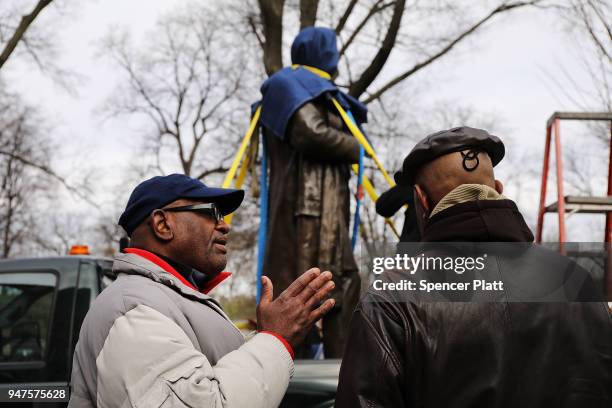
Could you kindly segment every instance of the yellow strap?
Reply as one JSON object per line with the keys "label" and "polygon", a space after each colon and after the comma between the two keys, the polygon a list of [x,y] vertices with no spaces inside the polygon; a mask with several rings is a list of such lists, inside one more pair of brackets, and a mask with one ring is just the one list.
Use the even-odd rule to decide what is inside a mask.
{"label": "yellow strap", "polygon": [[379,160],[372,147],[357,125],[351,119],[346,112],[335,98],[332,98],[332,101],[340,114],[345,123],[353,135],[364,148],[366,152],[370,155],[376,164],[386,180],[391,187],[395,186],[395,182],[389,175],[382,164]]}
{"label": "yellow strap", "polygon": [[[241,161],[244,156],[244,158],[238,178],[235,184],[235,188],[240,188],[244,181],[247,172],[249,161],[249,157],[244,155],[253,134],[257,125],[261,111],[261,106],[259,106],[253,116],[248,129],[242,141],[238,151],[228,172],[222,185],[223,188],[229,188],[231,185]],[[226,224],[230,225],[234,214],[232,213],[225,216],[224,220]]]}
{"label": "yellow strap", "polygon": [[[235,183],[235,188],[241,188],[245,180],[249,165],[250,160],[248,155],[245,155],[243,162],[241,166],[240,171]],[[231,213],[223,217],[226,224],[230,225],[232,221],[234,213]]]}
{"label": "yellow strap", "polygon": [[325,71],[322,70],[315,67],[309,66],[307,65],[293,64],[292,67],[294,69],[301,67],[308,70],[321,77],[328,80],[331,80],[331,75]]}
{"label": "yellow strap", "polygon": [[[348,115],[335,98],[331,99],[345,123],[353,135],[364,148],[364,149],[373,159],[386,180],[391,187],[395,186],[395,182],[389,175],[375,153],[372,147],[359,128]],[[362,183],[368,194],[373,202],[376,202],[378,198],[378,194],[369,180],[364,174]],[[389,218],[385,218],[385,221],[399,240],[400,236],[395,226],[393,221]],[[356,174],[359,175],[359,168],[357,164],[353,164],[353,169]]]}
{"label": "yellow strap", "polygon": [[223,188],[229,188],[234,178],[242,157],[244,154],[257,125],[261,111],[261,106],[259,106],[255,112],[251,121],[248,129],[242,141],[238,151],[222,185]]}
{"label": "yellow strap", "polygon": [[394,224],[392,219],[388,218],[385,218],[385,221],[388,225],[394,234],[398,239],[401,239],[400,233],[399,233]]}
{"label": "yellow strap", "polygon": [[[368,195],[373,202],[376,202],[379,197],[375,189],[370,181],[365,174],[362,174],[363,179],[362,180],[362,184]],[[396,236],[399,240],[400,236],[393,222],[390,218],[385,218],[385,222],[389,225],[392,231]],[[358,164],[353,164],[352,167],[353,171],[359,176],[359,168]]]}
{"label": "yellow strap", "polygon": [[242,166],[241,164],[241,169],[239,174],[236,180],[235,187],[236,188],[241,188],[242,185],[246,176],[250,160],[248,155],[247,154],[244,158]]}

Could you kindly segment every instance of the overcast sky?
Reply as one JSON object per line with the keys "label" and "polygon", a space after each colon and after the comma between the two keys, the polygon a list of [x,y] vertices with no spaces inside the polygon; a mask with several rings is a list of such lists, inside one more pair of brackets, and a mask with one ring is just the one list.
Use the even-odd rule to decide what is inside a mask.
{"label": "overcast sky", "polygon": [[[541,156],[543,151],[545,122],[553,111],[580,109],[564,96],[555,83],[568,83],[562,69],[583,86],[589,87],[591,82],[577,57],[580,45],[553,16],[542,12],[523,10],[506,15],[446,56],[432,68],[412,77],[410,81],[426,80],[427,90],[418,94],[419,104],[425,105],[446,100],[494,114],[503,120],[507,134],[499,135]],[[58,64],[83,76],[75,96],[67,93],[30,65],[16,59],[3,71],[12,91],[19,92],[32,104],[38,106],[54,126],[53,141],[62,146],[54,159],[60,173],[74,168],[74,164],[86,166],[95,165],[98,169],[96,181],[97,201],[116,202],[113,192],[139,144],[136,131],[138,124],[127,120],[102,121],[99,110],[117,82],[116,70],[108,60],[97,55],[99,40],[113,28],[128,27],[136,42],[145,37],[160,16],[180,4],[181,0],[102,0],[81,2],[77,10],[69,10],[68,15],[60,16],[50,10],[34,24],[42,24],[51,19],[57,24],[60,54]],[[68,199],[66,205],[78,210],[88,210],[87,204]],[[403,68],[399,63],[382,71],[388,77]],[[499,173],[502,180],[505,173],[522,171],[518,168],[506,168],[502,166]],[[603,160],[607,157],[604,151],[599,157],[595,153],[594,160]],[[523,210],[532,212],[536,209],[533,205]]]}

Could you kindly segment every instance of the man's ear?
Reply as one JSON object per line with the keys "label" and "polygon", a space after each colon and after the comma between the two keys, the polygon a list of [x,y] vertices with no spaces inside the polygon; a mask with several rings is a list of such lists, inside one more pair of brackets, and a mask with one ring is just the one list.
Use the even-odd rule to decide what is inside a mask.
{"label": "man's ear", "polygon": [[431,210],[429,203],[428,197],[425,191],[417,184],[414,185],[414,186],[416,194],[416,197],[421,206],[426,212],[430,212]]}
{"label": "man's ear", "polygon": [[501,181],[496,179],[495,182],[495,189],[499,194],[503,194],[503,185]]}
{"label": "man's ear", "polygon": [[157,209],[159,210],[154,210],[150,216],[149,224],[152,231],[155,237],[160,240],[165,241],[169,241],[174,238],[174,234],[172,228],[172,223],[169,219],[164,211]]}

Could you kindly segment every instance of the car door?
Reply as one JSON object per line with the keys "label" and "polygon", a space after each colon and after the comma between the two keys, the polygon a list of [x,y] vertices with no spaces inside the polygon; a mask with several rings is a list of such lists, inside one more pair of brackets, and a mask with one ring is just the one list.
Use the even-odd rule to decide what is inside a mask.
{"label": "car door", "polygon": [[[0,386],[7,397],[12,389],[10,399],[20,400],[14,393],[16,390],[35,389],[44,386],[57,385],[51,373],[56,372],[53,361],[59,345],[54,343],[53,331],[57,329],[57,311],[61,310],[62,304],[69,305],[70,301],[61,293],[59,271],[51,269],[33,269],[16,271],[0,272]],[[39,406],[39,403],[17,404],[11,400],[11,406]],[[45,403],[44,407],[63,406],[64,404],[57,405]]]}

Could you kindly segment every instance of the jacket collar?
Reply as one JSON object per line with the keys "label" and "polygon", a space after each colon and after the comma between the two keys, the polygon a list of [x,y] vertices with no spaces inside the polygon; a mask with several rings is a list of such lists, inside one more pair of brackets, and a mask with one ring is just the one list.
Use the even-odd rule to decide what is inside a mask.
{"label": "jacket collar", "polygon": [[[113,270],[118,273],[132,273],[137,272],[154,280],[176,288],[183,294],[192,295],[197,294],[199,298],[209,299],[208,293],[223,281],[231,276],[231,272],[222,272],[218,275],[206,283],[205,287],[201,290],[199,290],[166,261],[153,253],[139,248],[125,248],[125,254],[120,254],[115,257],[115,265],[113,265]],[[139,269],[134,269],[135,265]]]}
{"label": "jacket collar", "polygon": [[456,204],[437,213],[429,219],[424,229],[422,241],[429,242],[462,241],[479,242],[532,242],[534,238],[532,233],[514,202],[507,199],[499,199],[497,200],[474,200]]}
{"label": "jacket collar", "polygon": [[464,202],[479,200],[494,200],[507,199],[506,197],[499,193],[494,189],[486,185],[480,184],[461,184],[444,196],[431,212],[430,217],[445,209],[449,208],[454,205]]}

